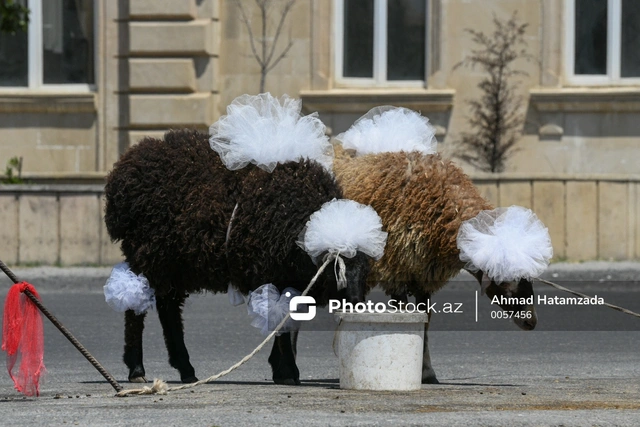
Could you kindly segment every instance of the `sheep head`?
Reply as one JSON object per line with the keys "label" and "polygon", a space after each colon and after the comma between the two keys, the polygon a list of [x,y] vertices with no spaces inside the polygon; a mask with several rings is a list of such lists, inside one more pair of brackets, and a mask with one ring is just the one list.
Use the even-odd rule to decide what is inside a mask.
{"label": "sheep head", "polygon": [[533,330],[537,324],[537,316],[534,304],[535,298],[532,281],[524,278],[517,280],[502,282],[497,282],[489,277],[481,271],[477,271],[474,275],[478,281],[481,287],[481,293],[487,295],[492,301],[496,300],[498,304],[503,310],[524,313],[524,316],[516,317],[512,317],[516,325],[523,330]]}
{"label": "sheep head", "polygon": [[531,330],[536,326],[537,318],[533,304],[534,300],[532,279],[539,276],[547,267],[553,252],[548,230],[532,211],[523,207],[514,206],[482,211],[475,217],[463,222],[458,232],[457,241],[461,261],[466,262],[465,268],[474,274],[481,286],[482,291],[505,310],[524,312],[524,317],[514,318],[515,323],[522,329]]}
{"label": "sheep head", "polygon": [[[345,300],[351,303],[355,303],[364,301],[367,287],[366,280],[371,268],[372,258],[368,255],[362,252],[358,251],[352,258],[343,257],[339,260],[334,261],[324,270],[323,274],[327,288],[328,298],[331,299]],[[344,277],[340,278],[340,268],[344,268]],[[330,254],[327,252],[321,259],[326,259]],[[341,262],[344,266],[340,266]]]}

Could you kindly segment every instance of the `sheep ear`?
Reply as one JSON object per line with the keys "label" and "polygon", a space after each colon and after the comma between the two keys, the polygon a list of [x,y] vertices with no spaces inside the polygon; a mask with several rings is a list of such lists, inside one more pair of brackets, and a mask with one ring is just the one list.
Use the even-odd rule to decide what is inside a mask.
{"label": "sheep ear", "polygon": [[357,153],[358,152],[354,149],[346,149],[344,150],[347,155],[352,158],[356,157]]}
{"label": "sheep ear", "polygon": [[486,290],[491,284],[491,280],[487,275],[483,273],[482,275],[481,284],[481,294],[484,295],[486,294]]}

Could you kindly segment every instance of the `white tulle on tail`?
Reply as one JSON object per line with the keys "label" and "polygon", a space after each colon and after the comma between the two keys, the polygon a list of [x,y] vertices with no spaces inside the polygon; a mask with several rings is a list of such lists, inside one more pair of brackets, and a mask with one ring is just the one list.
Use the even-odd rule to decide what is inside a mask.
{"label": "white tulle on tail", "polygon": [[437,141],[435,137],[435,128],[429,124],[429,120],[415,111],[401,107],[381,106],[372,109],[353,124],[347,131],[340,134],[336,137],[345,149],[354,149],[357,155],[375,154],[383,152],[416,151],[426,154],[437,153]]}
{"label": "white tulle on tail", "polygon": [[371,206],[364,205],[351,200],[334,200],[323,204],[321,209],[312,214],[301,234],[298,243],[314,260],[324,253],[329,252],[337,253],[348,258],[354,257],[359,250],[377,260],[383,256],[387,235],[382,229],[382,220]]}
{"label": "white tulle on tail", "polygon": [[331,171],[333,158],[333,148],[325,134],[325,126],[319,119],[316,113],[305,116],[301,116],[301,101],[283,95],[280,100],[267,93],[254,96],[243,95],[235,99],[227,108],[227,115],[223,116],[210,127],[210,145],[220,156],[226,167],[232,170],[240,169],[250,163],[254,164],[271,173],[277,164],[309,158],[316,161]]}
{"label": "white tulle on tail", "polygon": [[[281,295],[276,285],[269,283],[259,287],[254,291],[249,293],[247,304],[248,314],[252,320],[251,325],[261,330],[262,335],[266,336],[274,330],[289,312],[289,304],[292,298],[301,294],[296,288],[286,288]],[[283,327],[278,334],[294,331],[300,328],[299,322],[289,318],[285,323]]]}
{"label": "white tulle on tail", "polygon": [[475,217],[462,223],[457,236],[457,245],[460,251],[460,259],[467,263],[466,268],[475,271],[482,271],[496,282],[503,282],[517,280],[522,278],[529,279],[538,277],[547,267],[553,255],[553,251],[548,230],[531,210],[517,206],[482,211]]}
{"label": "white tulle on tail", "polygon": [[228,290],[227,290],[229,301],[232,306],[236,306],[241,305],[245,303],[245,299],[241,292],[230,283],[228,285]]}
{"label": "white tulle on tail", "polygon": [[150,287],[147,279],[143,274],[137,275],[130,269],[128,263],[123,262],[114,266],[108,279],[104,287],[104,293],[107,304],[117,312],[123,312],[128,310],[132,310],[138,315],[144,313],[150,308],[155,308],[155,291]]}

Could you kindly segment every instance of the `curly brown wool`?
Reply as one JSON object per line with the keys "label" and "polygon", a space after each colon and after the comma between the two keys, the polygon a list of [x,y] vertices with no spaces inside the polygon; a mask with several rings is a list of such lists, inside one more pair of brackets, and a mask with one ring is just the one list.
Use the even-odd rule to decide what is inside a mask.
{"label": "curly brown wool", "polygon": [[334,162],[334,171],[346,197],[361,203],[371,205],[380,216],[388,236],[384,255],[372,268],[370,284],[379,283],[389,295],[400,295],[407,292],[415,295],[432,293],[438,290],[465,265],[460,261],[456,241],[457,233],[462,222],[475,216],[482,210],[494,208],[480,194],[467,175],[458,167],[450,161],[442,159],[440,155],[424,155],[417,152],[380,153],[358,157],[336,145],[336,158]]}
{"label": "curly brown wool", "polygon": [[[308,254],[296,244],[302,230],[313,213],[321,208],[324,203],[333,199],[342,198],[342,194],[334,179],[317,162],[301,161],[278,165],[274,171],[270,173],[258,168],[253,168],[244,179],[243,186],[227,247],[231,280],[241,292],[246,293],[265,283],[273,283],[281,289],[290,286],[303,290],[309,280],[301,283],[300,278],[305,277],[311,278],[317,268],[312,262]],[[329,296],[325,292],[328,288],[322,284],[325,277],[321,276],[319,285],[314,285],[309,294],[314,297],[319,304],[327,304]]]}
{"label": "curly brown wool", "polygon": [[[310,161],[289,162],[277,166],[271,174],[252,165],[235,171],[229,171],[210,147],[207,135],[191,130],[169,131],[162,140],[147,137],[125,153],[109,174],[105,191],[106,197],[105,220],[109,234],[114,241],[121,241],[122,251],[134,272],[145,274],[158,296],[177,288],[187,294],[201,291],[226,292],[230,279],[244,295],[263,284],[272,283],[282,289],[292,286],[303,290],[317,268],[306,253],[295,243],[310,216],[326,202],[343,196],[333,177],[318,164]],[[321,299],[322,285],[321,280],[311,294]],[[237,208],[226,244],[227,228],[237,202]]]}
{"label": "curly brown wool", "polygon": [[[123,253],[133,272],[145,274],[155,292],[158,315],[161,323],[171,366],[177,369],[183,382],[197,381],[184,341],[182,310],[187,295],[199,291],[226,292],[230,282],[245,295],[265,283],[272,283],[282,292],[287,286],[303,291],[318,269],[308,254],[295,243],[312,214],[334,198],[342,199],[342,193],[334,178],[317,162],[306,160],[279,164],[271,174],[252,165],[233,172],[228,170],[210,147],[208,135],[190,130],[169,131],[162,140],[147,137],[127,151],[114,166],[106,185],[105,221],[111,240],[120,241]],[[142,341],[145,313],[138,315],[130,310],[125,313],[125,349],[123,359],[129,370],[129,381],[146,382],[142,357],[143,349]],[[276,337],[269,360],[273,371],[273,380],[279,384],[299,384],[299,371],[295,362],[295,340],[289,332]],[[363,298],[370,261],[363,253],[347,260],[347,293],[351,299]],[[329,298],[338,298],[336,276],[327,268],[308,293],[315,298],[318,305],[327,305]]]}
{"label": "curly brown wool", "polygon": [[[377,211],[388,234],[384,255],[372,268],[369,283],[380,285],[386,293],[395,299],[407,301],[407,295],[414,295],[417,303],[429,304],[432,294],[441,288],[465,266],[460,260],[457,245],[457,235],[462,222],[475,217],[480,211],[494,209],[479,193],[470,180],[456,165],[436,154],[426,155],[415,152],[383,153],[358,157],[338,146],[336,150],[337,156],[334,162],[334,170],[346,196],[363,204],[369,204]],[[522,279],[513,283],[497,284],[493,280],[483,288],[489,298],[499,295],[506,296],[533,297],[532,282]],[[423,350],[422,383],[439,383],[431,363],[428,345],[428,328],[432,312],[428,310],[429,322],[425,325]],[[532,330],[537,322],[534,306],[525,304],[500,305],[505,310],[529,314],[525,319],[513,320],[521,329]],[[483,278],[483,273],[479,271],[473,274],[480,283]]]}
{"label": "curly brown wool", "polygon": [[228,276],[223,248],[227,225],[235,204],[235,197],[240,193],[242,178],[247,171],[229,172],[210,148],[207,134],[186,130],[168,132],[163,140],[147,137],[126,152],[116,164],[108,176],[105,191],[106,200],[105,219],[108,233],[113,241],[121,241],[121,250],[134,272],[145,274],[158,295],[166,294],[177,283],[181,283],[186,294],[205,289],[215,291],[227,290]]}

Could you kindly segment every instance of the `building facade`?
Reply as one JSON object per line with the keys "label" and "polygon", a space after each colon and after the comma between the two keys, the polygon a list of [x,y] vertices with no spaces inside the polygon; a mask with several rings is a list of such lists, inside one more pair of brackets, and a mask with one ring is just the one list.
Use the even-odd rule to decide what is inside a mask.
{"label": "building facade", "polygon": [[[419,110],[436,125],[443,151],[465,129],[469,111],[465,101],[479,97],[478,83],[482,71],[465,67],[454,68],[474,47],[466,28],[492,33],[492,18],[507,19],[516,11],[521,22],[527,23],[527,51],[534,59],[515,63],[529,75],[519,79],[526,122],[516,155],[508,162],[508,172],[537,173],[636,173],[638,138],[640,131],[640,6],[632,0],[297,0],[285,22],[276,54],[291,40],[289,53],[267,75],[266,90],[278,95],[286,93],[303,99],[305,111],[318,111],[335,135],[375,105],[402,105]],[[230,0],[30,0],[31,22],[28,34],[1,35],[0,53],[0,160],[22,156],[24,175],[37,177],[100,178],[125,149],[146,134],[159,135],[168,128],[186,126],[208,129],[237,95],[259,92],[260,71],[250,47],[250,39],[236,3]],[[249,15],[257,44],[261,36],[260,17],[253,1],[241,2]],[[272,38],[284,0],[273,0],[266,35]]]}
{"label": "building facade", "polygon": [[[640,256],[637,214],[640,210],[640,172],[640,3],[630,0],[296,0],[284,24],[273,54],[277,56],[290,43],[286,56],[266,75],[266,91],[302,98],[304,112],[317,112],[334,135],[347,129],[361,114],[378,105],[399,105],[418,110],[435,124],[442,154],[450,155],[452,144],[467,127],[468,101],[481,95],[477,85],[483,75],[480,69],[456,66],[475,47],[467,29],[492,33],[494,17],[506,21],[515,11],[519,20],[528,24],[525,36],[532,60],[515,62],[526,75],[519,78],[518,95],[522,96],[522,113],[526,119],[515,155],[509,159],[505,173],[490,178],[463,164],[472,177],[503,182],[503,187],[515,179],[529,184],[514,192],[516,198],[534,201],[535,183],[552,179],[561,186],[551,191],[566,204],[568,183],[579,183],[598,222],[603,208],[600,182],[624,183],[612,202],[626,206],[624,225],[633,229],[623,253],[610,256],[596,248],[583,255],[566,254],[567,218],[557,232],[563,256],[579,259],[603,257],[632,258]],[[22,157],[22,176],[36,183],[101,184],[119,155],[145,135],[160,136],[169,128],[192,127],[207,130],[237,95],[259,92],[260,71],[238,2],[230,0],[28,0],[31,18],[28,34],[0,35],[0,170],[13,157]],[[254,47],[261,49],[262,21],[255,1],[239,0],[251,25]],[[272,0],[265,40],[270,47],[285,0]],[[545,202],[558,206],[558,200]]]}

